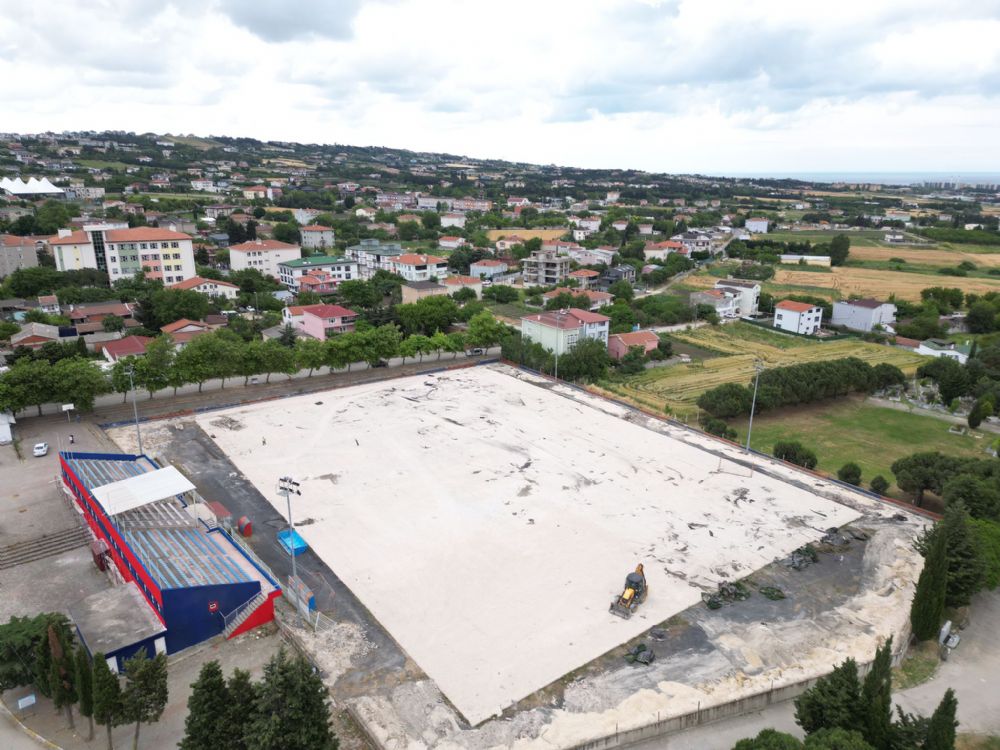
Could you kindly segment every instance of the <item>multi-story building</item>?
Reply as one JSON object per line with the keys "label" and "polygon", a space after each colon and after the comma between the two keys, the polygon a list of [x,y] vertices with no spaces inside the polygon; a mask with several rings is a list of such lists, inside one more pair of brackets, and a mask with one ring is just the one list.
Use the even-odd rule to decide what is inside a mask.
{"label": "multi-story building", "polygon": [[320,225],[309,225],[301,227],[301,246],[306,249],[320,249],[325,250],[334,247],[335,241],[335,233],[332,228]]}
{"label": "multi-story building", "polygon": [[689,301],[693,307],[705,305],[712,307],[720,318],[733,318],[738,316],[739,294],[731,290],[718,288],[690,293]]}
{"label": "multi-story building", "polygon": [[896,306],[891,303],[868,298],[855,300],[839,301],[834,303],[831,325],[842,326],[855,331],[869,332],[878,327],[891,327],[896,321]]}
{"label": "multi-story building", "polygon": [[737,296],[736,308],[735,313],[741,317],[752,317],[758,314],[761,289],[760,283],[752,280],[733,279],[718,280],[715,284],[715,289],[732,293]]}
{"label": "multi-story building", "polygon": [[271,239],[267,240],[257,239],[229,247],[231,269],[235,271],[253,268],[268,276],[278,278],[280,263],[301,259],[301,250],[300,246]]}
{"label": "multi-story building", "polygon": [[610,318],[601,314],[573,308],[567,310],[545,312],[521,317],[521,332],[523,337],[530,341],[539,343],[546,349],[558,356],[566,353],[579,341],[585,338],[596,339],[607,345],[609,332]]}
{"label": "multi-story building", "polygon": [[556,250],[549,250],[542,249],[533,252],[522,261],[523,281],[525,285],[540,285],[544,286],[562,283],[566,278],[571,266],[571,259],[567,256],[559,255]]}
{"label": "multi-story building", "polygon": [[324,340],[336,334],[354,331],[358,313],[338,305],[324,304],[313,305],[302,306],[297,310],[300,314],[297,318],[295,325],[312,338]]}
{"label": "multi-story building", "polygon": [[189,235],[170,229],[151,227],[128,228],[126,224],[85,224],[82,230],[61,229],[56,237],[48,240],[59,271],[93,268],[107,272],[111,282],[141,273],[147,278],[160,280],[168,285],[196,276],[192,239]]}
{"label": "multi-story building", "polygon": [[508,266],[506,262],[501,260],[487,258],[471,263],[470,268],[470,276],[481,278],[490,278],[494,276],[503,274],[508,271]]}
{"label": "multi-story building", "polygon": [[36,267],[38,263],[37,254],[37,245],[35,239],[31,237],[23,237],[15,235],[3,234],[0,238],[0,278],[4,278],[18,269]]}
{"label": "multi-story building", "polygon": [[298,292],[300,280],[306,274],[316,271],[324,271],[328,273],[335,286],[342,281],[360,278],[358,262],[344,257],[320,256],[311,256],[281,262],[278,266],[278,280],[293,292]]}
{"label": "multi-story building", "polygon": [[822,318],[822,308],[810,304],[787,300],[782,300],[776,304],[773,324],[775,328],[795,333],[806,334],[815,334],[820,330]]}
{"label": "multi-story building", "polygon": [[443,279],[449,275],[447,260],[438,256],[407,253],[397,256],[391,263],[391,270],[407,281],[425,281],[439,279]]}
{"label": "multi-story building", "polygon": [[769,223],[768,219],[759,217],[755,217],[753,218],[748,218],[745,223],[745,228],[752,233],[768,233]]}
{"label": "multi-story building", "polygon": [[363,278],[368,278],[377,270],[393,271],[393,264],[396,258],[404,254],[402,246],[397,243],[383,243],[376,239],[362,239],[358,245],[350,246],[345,252],[347,258],[358,262],[360,272]]}

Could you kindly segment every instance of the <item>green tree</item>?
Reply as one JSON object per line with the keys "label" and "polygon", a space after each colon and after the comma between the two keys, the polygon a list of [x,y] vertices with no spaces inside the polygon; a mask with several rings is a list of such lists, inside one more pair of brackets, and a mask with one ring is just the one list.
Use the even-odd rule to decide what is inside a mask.
{"label": "green tree", "polygon": [[138,316],[144,327],[153,330],[157,330],[169,324],[182,319],[195,320],[203,320],[212,309],[209,298],[196,290],[161,288],[140,299]]}
{"label": "green tree", "polygon": [[991,302],[984,300],[980,300],[971,305],[966,315],[966,324],[970,333],[979,334],[993,332],[996,328],[997,310]]}
{"label": "green tree", "polygon": [[849,462],[841,467],[837,473],[838,479],[849,484],[860,486],[862,477],[862,472],[861,468],[857,463]]}
{"label": "green tree", "polygon": [[291,376],[297,371],[297,365],[295,351],[282,344],[279,340],[271,339],[262,343],[260,350],[262,370],[266,375],[265,382],[269,383],[270,375],[277,373],[282,373]]}
{"label": "green tree", "polygon": [[569,381],[595,382],[606,377],[610,361],[605,343],[600,340],[585,337],[581,339],[567,352],[559,357],[558,362],[559,377]]}
{"label": "green tree", "polygon": [[459,318],[459,309],[456,301],[442,294],[423,298],[413,303],[402,304],[395,307],[395,317],[405,335],[419,333],[429,336],[438,330],[445,331]]}
{"label": "green tree", "polygon": [[430,340],[431,351],[437,352],[437,359],[440,360],[442,353],[446,351],[450,351],[450,344],[448,335],[440,331],[436,331]]}
{"label": "green tree", "polygon": [[634,291],[631,284],[624,279],[620,279],[609,286],[608,292],[612,294],[616,300],[631,301],[634,297]]}
{"label": "green tree", "polygon": [[743,739],[736,743],[732,750],[801,750],[802,742],[791,735],[770,728],[762,730],[755,738]]}
{"label": "green tree", "polygon": [[817,458],[814,452],[807,448],[797,441],[780,441],[775,443],[773,450],[773,455],[778,458],[803,467],[809,469],[815,468],[818,462]]}
{"label": "green tree", "polygon": [[94,734],[93,701],[93,670],[90,659],[85,648],[82,644],[78,644],[74,656],[75,679],[79,702],[79,713],[88,719],[89,729],[87,741],[93,740]]}
{"label": "green tree", "polygon": [[190,340],[176,355],[173,368],[178,374],[179,379],[185,383],[197,383],[200,393],[205,381],[222,375],[230,370],[234,363],[226,360],[226,355],[231,353],[216,332],[198,335]]}
{"label": "green tree", "polygon": [[226,709],[227,721],[224,728],[228,734],[226,746],[236,750],[246,750],[246,736],[254,715],[254,705],[257,689],[251,680],[249,671],[236,668],[226,684],[228,695],[228,705]]}
{"label": "green tree", "polygon": [[923,750],[954,750],[958,723],[956,719],[957,703],[953,690],[949,687],[944,694],[939,704],[930,718],[927,729],[927,737],[923,746]]}
{"label": "green tree", "polygon": [[992,520],[1000,520],[1000,490],[995,482],[978,478],[969,474],[961,474],[946,481],[942,489],[942,498],[946,505],[962,502],[972,518]]}
{"label": "green tree", "polygon": [[941,521],[917,540],[916,545],[919,551],[926,557],[937,535],[944,535],[948,568],[945,603],[947,607],[957,607],[969,605],[972,596],[982,588],[986,574],[986,561],[977,536],[973,531],[967,511],[962,503],[956,502],[946,507]]}
{"label": "green tree", "polygon": [[297,338],[295,330],[291,323],[287,323],[282,328],[277,341],[283,346],[290,349],[295,346]]}
{"label": "green tree", "polygon": [[51,659],[47,656],[44,664],[37,665],[40,645],[47,644],[48,625],[52,618],[61,618],[61,615],[41,614],[32,618],[20,617],[11,617],[8,622],[0,625],[0,692],[35,683],[43,693],[42,686],[48,691]]}
{"label": "green tree", "polygon": [[264,667],[264,676],[255,696],[253,717],[245,735],[247,750],[270,750],[279,747],[283,750],[336,750],[338,743],[330,727],[330,719],[326,690],[321,679],[304,659],[298,656],[290,658],[283,647]]}
{"label": "green tree", "polygon": [[642,373],[645,369],[646,356],[644,347],[640,346],[632,346],[621,358],[618,363],[618,371],[623,374],[632,375]]}
{"label": "green tree", "polygon": [[716,418],[725,419],[749,414],[752,401],[752,393],[745,387],[735,383],[727,383],[708,390],[701,394],[697,401],[697,406]]}
{"label": "green tree", "polygon": [[860,732],[837,727],[839,728],[823,729],[807,736],[803,746],[804,750],[873,750],[873,747]]}
{"label": "green tree", "polygon": [[882,475],[875,475],[870,482],[870,487],[872,491],[880,495],[884,495],[889,488],[890,484]]}
{"label": "green tree", "polygon": [[72,636],[65,618],[50,621],[47,630],[47,642],[42,645],[49,650],[49,678],[50,696],[56,709],[65,709],[69,727],[74,729],[74,721],[72,707],[78,700],[75,678],[75,665],[73,653]]}
{"label": "green tree", "polygon": [[4,397],[8,408],[17,411],[30,405],[37,406],[39,417],[42,413],[42,405],[56,400],[56,388],[51,366],[47,361],[23,358],[17,360],[8,372],[4,374],[3,380],[5,387]]}
{"label": "green tree", "polygon": [[[170,382],[169,376],[174,364],[176,354],[172,341],[167,337],[161,335],[148,344],[145,355],[135,358],[135,379],[137,386],[144,388],[149,393],[149,397],[153,399],[154,393],[169,386]],[[114,390],[118,390],[113,379],[112,385]]]}
{"label": "green tree", "polygon": [[358,335],[364,360],[370,366],[374,366],[382,361],[386,361],[397,355],[401,338],[399,330],[393,325],[386,325],[376,328],[372,328]]}
{"label": "green tree", "polygon": [[913,634],[920,641],[930,640],[937,637],[944,611],[948,571],[946,536],[938,533],[928,549],[923,568],[917,583],[910,615]]}
{"label": "green tree", "polygon": [[991,590],[1000,586],[1000,523],[990,521],[973,519],[969,522],[976,539],[985,567],[984,586]]}
{"label": "green tree", "polygon": [[297,367],[304,369],[308,369],[308,377],[312,377],[313,371],[323,366],[326,362],[326,350],[324,342],[311,338],[300,338],[296,343],[296,349],[295,354]]}
{"label": "green tree", "polygon": [[156,655],[153,659],[149,659],[144,650],[140,650],[136,655],[126,661],[125,668],[126,685],[122,694],[123,718],[127,721],[135,721],[135,732],[133,738],[133,750],[138,749],[141,724],[158,721],[166,706],[168,693],[167,656],[162,653]]}
{"label": "green tree", "polygon": [[114,727],[124,723],[124,710],[119,679],[109,668],[103,653],[94,653],[93,662],[93,687],[94,719],[97,724],[106,727],[108,750],[113,750],[113,742],[112,731]]}
{"label": "green tree", "polygon": [[467,344],[472,347],[488,348],[499,344],[506,332],[507,328],[504,324],[494,318],[490,312],[484,311],[477,314],[470,319],[467,335]]}
{"label": "green tree", "polygon": [[861,690],[856,662],[849,658],[839,665],[828,675],[819,679],[815,685],[794,700],[796,722],[808,734],[827,728],[838,727],[848,729],[855,729],[862,725],[864,714],[861,696]]}
{"label": "green tree", "polygon": [[119,332],[125,329],[125,323],[124,319],[116,315],[108,315],[102,319],[102,329],[106,332]]}
{"label": "green tree", "polygon": [[829,247],[829,253],[831,260],[831,265],[838,266],[844,264],[849,256],[850,244],[850,239],[845,234],[837,234],[831,241]]}
{"label": "green tree", "polygon": [[52,366],[50,374],[54,397],[62,403],[73,403],[78,411],[87,411],[92,410],[96,396],[108,392],[110,385],[106,376],[92,361],[75,357],[61,360]]}
{"label": "green tree", "polygon": [[68,227],[71,218],[79,214],[78,210],[61,201],[49,200],[37,209],[35,217],[35,230],[38,234],[53,235],[57,233],[60,228]]}
{"label": "green tree", "polygon": [[877,650],[870,669],[863,682],[861,694],[861,702],[864,720],[862,724],[865,739],[877,750],[890,750],[892,735],[892,653],[892,636],[887,642]]}
{"label": "green tree", "polygon": [[965,465],[964,459],[935,452],[919,452],[896,460],[890,467],[900,489],[913,495],[915,504],[922,507],[924,492],[928,490],[938,495],[942,493],[944,484],[951,478],[959,473]]}
{"label": "green tree", "polygon": [[[226,684],[218,661],[212,660],[203,665],[196,680],[192,685],[192,691],[187,702],[188,713],[186,718],[184,735],[179,744],[180,750],[219,750],[230,747],[241,739],[224,718],[231,715],[231,705],[233,698]],[[242,695],[240,701],[241,707],[246,708]],[[245,716],[242,721],[247,721]]]}

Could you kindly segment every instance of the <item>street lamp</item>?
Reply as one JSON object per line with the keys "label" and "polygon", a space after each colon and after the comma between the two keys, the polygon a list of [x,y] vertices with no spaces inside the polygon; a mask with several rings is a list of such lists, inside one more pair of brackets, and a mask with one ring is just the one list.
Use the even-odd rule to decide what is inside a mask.
{"label": "street lamp", "polygon": [[751,409],[748,426],[748,431],[746,443],[746,451],[750,452],[750,443],[753,419],[758,389],[760,373],[763,371],[764,367],[763,363],[760,359],[756,359],[754,363],[756,374],[754,384],[754,389]]}
{"label": "street lamp", "polygon": [[134,384],[134,367],[130,364],[125,368],[125,372],[128,376],[130,383],[130,390],[132,390],[135,426],[137,434],[138,450],[139,455],[143,455],[142,440],[137,405],[137,396]]}
{"label": "street lamp", "polygon": [[279,493],[285,496],[287,508],[287,515],[289,528],[288,545],[291,558],[292,573],[292,577],[297,583],[297,575],[295,555],[294,536],[294,524],[292,518],[290,502],[290,496],[293,494],[301,496],[301,492],[299,489],[300,483],[287,476],[279,478]]}

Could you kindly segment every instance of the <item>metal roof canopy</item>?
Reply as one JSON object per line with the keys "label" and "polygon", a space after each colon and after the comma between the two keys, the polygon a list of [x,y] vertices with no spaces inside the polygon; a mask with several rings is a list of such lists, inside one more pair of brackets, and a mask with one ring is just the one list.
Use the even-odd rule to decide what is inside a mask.
{"label": "metal roof canopy", "polygon": [[168,466],[160,469],[94,488],[90,491],[103,507],[108,515],[115,515],[160,500],[178,495],[195,489],[194,485],[173,466]]}

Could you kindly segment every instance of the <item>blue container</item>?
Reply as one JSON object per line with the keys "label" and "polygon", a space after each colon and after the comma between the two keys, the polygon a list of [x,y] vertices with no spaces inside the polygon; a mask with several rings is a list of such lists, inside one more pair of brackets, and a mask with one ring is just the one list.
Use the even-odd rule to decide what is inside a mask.
{"label": "blue container", "polygon": [[294,556],[298,556],[308,549],[308,545],[296,531],[287,529],[277,534],[278,541],[287,553]]}

